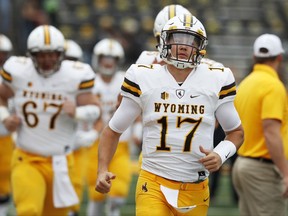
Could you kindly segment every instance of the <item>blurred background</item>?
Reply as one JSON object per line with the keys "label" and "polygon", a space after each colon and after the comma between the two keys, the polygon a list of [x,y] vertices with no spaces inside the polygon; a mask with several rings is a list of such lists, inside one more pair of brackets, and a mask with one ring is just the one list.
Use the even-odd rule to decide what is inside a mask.
{"label": "blurred background", "polygon": [[[6,34],[14,43],[14,53],[18,55],[26,54],[26,39],[33,28],[40,24],[49,23],[59,28],[67,39],[72,39],[79,43],[84,51],[84,61],[90,64],[90,57],[94,46],[100,39],[109,36],[119,39],[126,51],[126,61],[123,69],[125,70],[130,64],[135,62],[142,50],[155,50],[156,42],[152,32],[155,17],[162,8],[169,4],[181,4],[190,10],[205,26],[209,40],[207,56],[231,68],[238,82],[248,73],[252,63],[252,48],[255,38],[263,33],[275,33],[283,40],[286,51],[288,46],[288,0],[186,0],[74,0],[0,0],[0,33]],[[287,64],[283,65],[283,71],[287,71]],[[287,63],[287,57],[284,62]],[[286,75],[284,78],[286,83]]]}
{"label": "blurred background", "polygon": [[[84,62],[90,63],[94,45],[105,37],[112,37],[118,39],[125,49],[125,63],[122,69],[127,69],[138,57],[143,50],[156,50],[156,41],[153,35],[154,20],[158,12],[165,6],[171,4],[181,4],[192,12],[203,24],[207,31],[209,43],[207,49],[207,57],[220,62],[231,68],[238,84],[249,72],[252,66],[253,44],[256,37],[263,33],[272,33],[277,35],[282,39],[285,51],[282,78],[288,88],[288,60],[287,56],[288,48],[288,0],[180,0],[176,1],[168,0],[0,0],[0,33],[7,35],[13,43],[14,48],[13,55],[26,55],[26,41],[30,32],[37,26],[41,24],[52,24],[61,30],[66,38],[74,40],[81,46],[84,52]],[[227,162],[220,171],[221,175],[214,200],[211,200],[211,206],[209,210],[209,216],[238,216],[237,201],[234,197],[230,179],[231,163]],[[128,200],[122,211],[124,216],[135,215],[134,196],[137,173],[137,157],[133,157],[135,164],[135,172]],[[86,215],[87,199],[83,199],[81,215]],[[11,206],[10,215],[14,215],[14,210]]]}

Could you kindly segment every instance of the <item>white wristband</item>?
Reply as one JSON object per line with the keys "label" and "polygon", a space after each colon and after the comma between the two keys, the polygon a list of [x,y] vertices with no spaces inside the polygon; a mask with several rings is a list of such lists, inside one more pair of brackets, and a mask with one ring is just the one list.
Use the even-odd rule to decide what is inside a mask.
{"label": "white wristband", "polygon": [[0,121],[3,122],[6,118],[10,116],[10,114],[7,108],[8,107],[2,106],[0,106]]}
{"label": "white wristband", "polygon": [[98,106],[94,105],[86,105],[84,106],[80,106],[76,108],[76,112],[75,116],[76,120],[83,121],[94,121],[98,119],[100,115],[100,108]]}
{"label": "white wristband", "polygon": [[82,147],[88,147],[92,145],[99,137],[99,132],[93,129],[89,130],[91,131],[78,131],[76,132],[76,136],[74,146],[74,150],[79,148]]}
{"label": "white wristband", "polygon": [[226,140],[222,141],[213,149],[213,152],[215,152],[221,157],[222,163],[222,164],[229,158],[235,154],[237,150],[235,145],[230,141]]}

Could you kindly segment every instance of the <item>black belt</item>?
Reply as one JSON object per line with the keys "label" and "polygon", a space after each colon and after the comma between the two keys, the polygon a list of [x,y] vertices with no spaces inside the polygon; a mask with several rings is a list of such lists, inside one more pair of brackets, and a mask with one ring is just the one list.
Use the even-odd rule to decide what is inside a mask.
{"label": "black belt", "polygon": [[254,157],[246,156],[242,156],[242,157],[251,159],[261,161],[259,162],[263,162],[273,164],[273,161],[270,159],[265,158],[261,157]]}

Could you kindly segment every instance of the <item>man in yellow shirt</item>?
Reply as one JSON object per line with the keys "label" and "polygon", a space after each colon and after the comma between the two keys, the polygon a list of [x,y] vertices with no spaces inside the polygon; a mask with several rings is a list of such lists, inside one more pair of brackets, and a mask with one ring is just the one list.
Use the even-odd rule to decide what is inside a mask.
{"label": "man in yellow shirt", "polygon": [[284,85],[279,78],[279,69],[282,61],[284,50],[280,39],[276,35],[270,34],[263,34],[257,38],[254,44],[254,59],[255,63],[252,72],[240,83],[235,101],[235,105],[243,125],[245,133],[245,139],[243,144],[238,151],[239,156],[234,164],[233,173],[233,182],[239,196],[239,210],[241,216],[263,215],[270,216],[286,216],[285,197],[288,198],[288,165],[285,156],[285,151],[284,146],[287,146],[288,108],[286,91]]}

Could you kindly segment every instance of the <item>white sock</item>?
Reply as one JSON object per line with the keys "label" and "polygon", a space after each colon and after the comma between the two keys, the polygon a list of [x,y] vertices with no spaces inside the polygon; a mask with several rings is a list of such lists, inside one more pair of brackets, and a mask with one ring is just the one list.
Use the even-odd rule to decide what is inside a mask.
{"label": "white sock", "polygon": [[103,201],[99,202],[93,201],[89,201],[87,211],[87,216],[103,216],[104,214],[104,208],[105,202]]}
{"label": "white sock", "polygon": [[120,216],[121,211],[120,211],[122,206],[125,204],[126,199],[121,197],[122,198],[116,197],[110,197],[107,201],[106,212],[107,214],[105,215],[110,216]]}
{"label": "white sock", "polygon": [[7,216],[7,214],[10,203],[8,202],[9,203],[0,204],[0,216]]}

